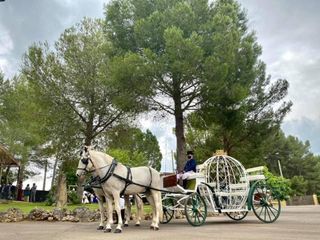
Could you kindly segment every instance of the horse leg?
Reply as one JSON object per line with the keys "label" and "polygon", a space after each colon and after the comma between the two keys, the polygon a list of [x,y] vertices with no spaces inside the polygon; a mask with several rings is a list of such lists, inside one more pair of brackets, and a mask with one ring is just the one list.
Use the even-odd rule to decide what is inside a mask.
{"label": "horse leg", "polygon": [[135,195],[134,195],[136,207],[137,209],[136,220],[136,224],[134,225],[139,226],[140,226],[140,224],[143,212],[143,202],[139,195],[137,194]]}
{"label": "horse leg", "polygon": [[154,229],[155,223],[155,214],[156,216],[155,208],[155,204],[153,196],[151,194],[147,194],[149,195],[146,195],[146,197],[148,201],[152,208],[152,222],[150,226],[151,229]]}
{"label": "horse leg", "polygon": [[98,228],[96,229],[99,230],[103,230],[104,228],[105,211],[105,209],[103,203],[103,199],[101,195],[100,197],[99,195],[98,202],[100,213],[100,223]]}
{"label": "horse leg", "polygon": [[106,198],[107,210],[108,216],[107,223],[105,229],[104,233],[105,232],[111,232],[112,228],[111,225],[112,227],[113,221],[113,211],[112,200],[111,196],[107,196]]}
{"label": "horse leg", "polygon": [[127,227],[131,216],[131,205],[129,197],[129,195],[124,195],[125,205],[125,220],[124,227]]}
{"label": "horse leg", "polygon": [[122,231],[122,226],[123,222],[121,214],[120,201],[120,196],[118,192],[113,194],[114,204],[115,210],[118,216],[118,224],[116,228],[114,233],[121,233]]}
{"label": "horse leg", "polygon": [[162,208],[161,199],[161,193],[158,191],[151,190],[151,193],[153,197],[155,210],[154,225],[154,230],[159,230],[159,226],[160,214],[162,213],[161,208]]}

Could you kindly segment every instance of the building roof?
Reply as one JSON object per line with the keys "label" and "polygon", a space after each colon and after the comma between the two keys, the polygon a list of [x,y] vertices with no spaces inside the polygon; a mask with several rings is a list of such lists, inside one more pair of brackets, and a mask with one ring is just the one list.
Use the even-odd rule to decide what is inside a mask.
{"label": "building roof", "polygon": [[0,165],[3,166],[18,166],[21,164],[16,160],[14,158],[9,152],[3,145],[0,145]]}

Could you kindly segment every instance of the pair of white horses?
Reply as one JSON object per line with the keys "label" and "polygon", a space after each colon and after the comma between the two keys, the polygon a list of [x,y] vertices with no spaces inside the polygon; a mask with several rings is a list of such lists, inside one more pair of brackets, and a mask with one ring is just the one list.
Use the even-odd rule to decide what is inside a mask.
{"label": "pair of white horses", "polygon": [[[87,173],[92,173],[95,177],[99,177],[101,185],[101,189],[94,189],[101,199],[102,195],[105,197],[107,206],[107,222],[105,228],[105,232],[111,232],[113,221],[113,201],[114,203],[114,208],[118,216],[118,223],[114,233],[121,233],[123,221],[121,216],[120,201],[120,195],[123,194],[126,196],[144,193],[153,210],[153,216],[150,228],[154,230],[159,230],[159,223],[162,217],[162,211],[161,192],[155,189],[160,189],[161,186],[160,173],[154,169],[149,167],[140,167],[128,168],[120,163],[116,163],[114,159],[109,155],[102,152],[92,150],[90,147],[85,146],[83,149],[76,174],[79,177]],[[141,209],[138,208],[138,217],[141,216]],[[103,204],[102,201],[99,201],[100,211]],[[102,214],[100,226],[103,224],[103,216]],[[127,213],[126,223],[130,217]],[[127,211],[129,206],[126,203]],[[139,218],[137,224],[139,224]]]}

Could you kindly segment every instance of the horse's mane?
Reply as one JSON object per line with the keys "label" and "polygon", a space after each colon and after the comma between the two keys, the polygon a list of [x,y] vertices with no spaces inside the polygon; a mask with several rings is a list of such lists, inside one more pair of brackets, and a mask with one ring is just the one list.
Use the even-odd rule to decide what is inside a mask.
{"label": "horse's mane", "polygon": [[87,150],[89,150],[89,154],[92,156],[97,155],[95,156],[99,157],[97,156],[106,158],[110,161],[112,161],[114,158],[111,156],[103,152],[90,149]]}

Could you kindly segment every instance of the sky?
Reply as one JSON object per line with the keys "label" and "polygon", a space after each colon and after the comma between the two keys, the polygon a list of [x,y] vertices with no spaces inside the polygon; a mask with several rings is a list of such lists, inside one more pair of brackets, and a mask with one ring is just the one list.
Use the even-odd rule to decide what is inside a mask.
{"label": "sky", "polygon": [[[320,16],[318,12],[320,8],[320,1],[316,0],[238,0],[247,11],[250,29],[254,30],[263,49],[262,59],[267,65],[267,72],[274,79],[282,78],[287,79],[290,85],[287,99],[294,103],[291,111],[284,120],[282,127],[285,133],[296,136],[303,141],[310,140],[311,144],[311,149],[315,154],[320,154],[320,36]],[[104,16],[103,6],[106,0],[7,0],[0,3],[0,68],[4,73],[6,77],[11,77],[19,71],[22,57],[27,48],[33,43],[46,41],[50,44],[54,43],[65,29],[80,21],[84,16],[100,18]],[[153,116],[146,114],[140,119],[140,126],[145,129],[149,128],[158,138],[164,159],[162,163],[162,170],[166,171],[172,169],[171,156],[171,150],[175,150],[175,138],[171,131],[174,126],[173,118],[161,119],[153,119]]]}

